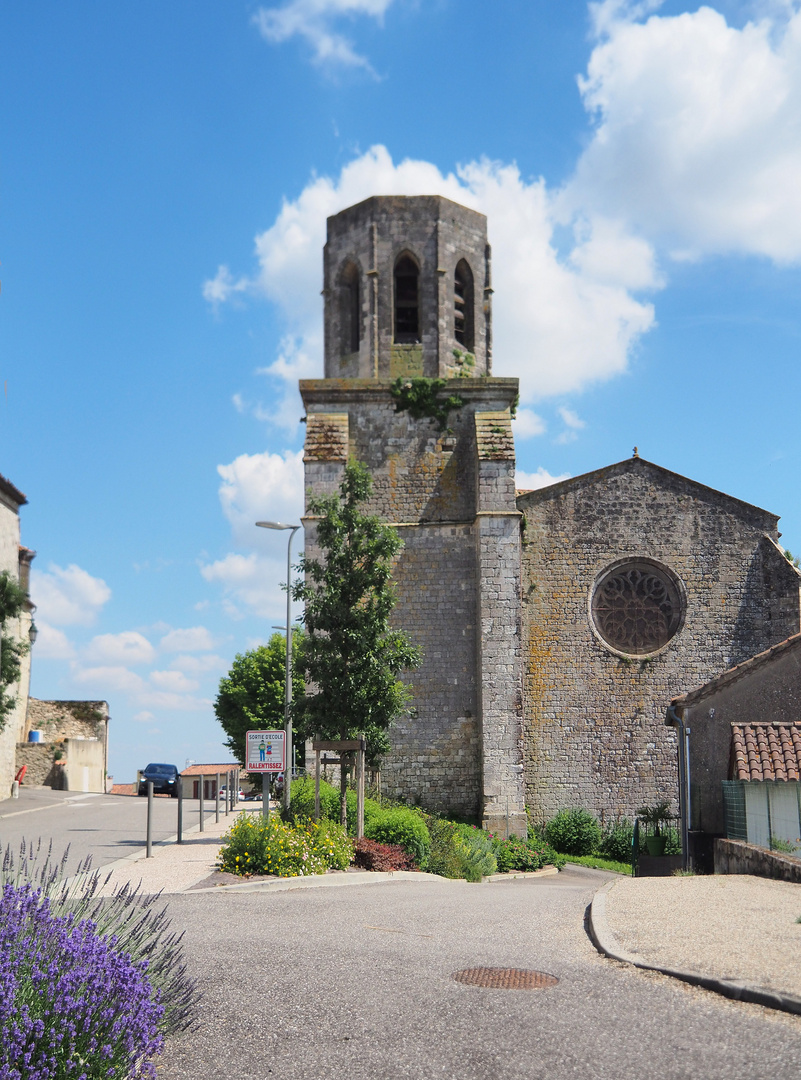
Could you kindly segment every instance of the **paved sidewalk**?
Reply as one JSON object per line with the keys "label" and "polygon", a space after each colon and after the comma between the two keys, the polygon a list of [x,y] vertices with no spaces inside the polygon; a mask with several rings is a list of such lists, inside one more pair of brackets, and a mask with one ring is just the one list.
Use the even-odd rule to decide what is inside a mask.
{"label": "paved sidewalk", "polygon": [[152,846],[152,858],[146,859],[146,848],[138,849],[124,858],[105,865],[99,871],[103,879],[109,874],[109,881],[100,891],[100,895],[109,895],[122,884],[140,885],[143,892],[150,894],[160,892],[167,894],[183,892],[204,879],[213,872],[223,836],[241,813],[261,812],[261,804],[239,803],[228,816],[221,812],[219,824],[206,818],[204,833],[200,833],[197,826],[185,831],[182,844],[177,844],[175,836]]}
{"label": "paved sidewalk", "polygon": [[801,886],[742,874],[668,878],[623,878],[607,885],[595,895],[590,912],[590,929],[597,946],[610,957],[647,969],[657,970],[740,1000],[745,1000],[801,1014],[801,909]]}

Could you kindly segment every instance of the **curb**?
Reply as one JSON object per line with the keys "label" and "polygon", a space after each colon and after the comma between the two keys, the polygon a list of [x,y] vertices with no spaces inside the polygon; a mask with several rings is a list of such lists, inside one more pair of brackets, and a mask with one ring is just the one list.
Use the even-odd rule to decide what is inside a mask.
{"label": "curb", "polygon": [[[457,885],[470,884],[463,879],[452,879],[421,871],[366,871],[362,874],[318,875],[263,881],[247,882],[198,888],[190,886],[183,890],[181,894],[218,893],[232,891],[268,891],[277,892],[295,889],[363,884],[377,884],[393,880],[398,881],[431,881],[447,882]],[[534,872],[514,872],[506,874],[497,874],[483,877],[481,883],[486,884],[515,880],[554,876],[559,873],[558,868],[549,866]]]}
{"label": "curb", "polygon": [[520,880],[554,876],[558,875],[559,871],[557,867],[550,865],[535,871],[513,871],[506,873],[497,873],[493,875],[486,876],[482,878],[482,883],[495,883],[504,882],[512,880]]}
{"label": "curb", "polygon": [[[182,891],[181,895],[191,894],[220,893],[232,891],[247,892],[257,891],[280,892],[308,888],[337,887],[350,885],[379,884],[391,881],[451,881],[440,876],[418,871],[366,871],[357,874],[317,875],[261,881],[247,882],[198,888],[190,887]],[[461,879],[453,879],[454,884],[468,884]]]}
{"label": "curb", "polygon": [[590,938],[599,952],[611,959],[645,970],[656,971],[682,981],[722,995],[730,999],[755,1004],[801,1016],[801,998],[794,995],[769,990],[746,983],[703,975],[699,973],[648,963],[622,949],[609,927],[606,915],[606,896],[617,883],[611,882],[596,893],[588,909],[588,927]]}

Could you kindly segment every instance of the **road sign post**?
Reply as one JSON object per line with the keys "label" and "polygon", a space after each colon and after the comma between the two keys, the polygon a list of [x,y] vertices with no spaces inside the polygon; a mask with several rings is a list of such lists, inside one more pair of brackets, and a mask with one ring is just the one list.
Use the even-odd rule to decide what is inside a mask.
{"label": "road sign post", "polygon": [[287,783],[286,768],[286,733],[284,729],[261,731],[247,731],[246,736],[246,750],[245,771],[252,773],[261,773],[263,784],[263,817],[269,818],[269,782],[271,777],[283,772],[285,785]]}

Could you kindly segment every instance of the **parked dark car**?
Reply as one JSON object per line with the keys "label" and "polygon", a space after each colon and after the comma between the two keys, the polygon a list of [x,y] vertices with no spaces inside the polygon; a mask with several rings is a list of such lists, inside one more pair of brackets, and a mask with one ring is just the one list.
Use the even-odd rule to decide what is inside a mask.
{"label": "parked dark car", "polygon": [[152,780],[154,794],[168,794],[174,798],[178,798],[179,778],[179,771],[176,765],[155,763],[147,765],[141,776],[139,781],[137,794],[144,797],[147,793],[147,782]]}

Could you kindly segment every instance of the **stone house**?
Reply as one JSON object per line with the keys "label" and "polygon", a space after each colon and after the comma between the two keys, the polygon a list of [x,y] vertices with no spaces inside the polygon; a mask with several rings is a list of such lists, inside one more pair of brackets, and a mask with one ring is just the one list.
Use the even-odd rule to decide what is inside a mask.
{"label": "stone house", "polygon": [[[677,795],[675,734],[663,724],[665,704],[674,696],[801,630],[801,578],[783,556],[774,515],[636,457],[534,492],[516,493],[512,425],[519,381],[492,375],[491,253],[484,216],[441,197],[374,197],[329,218],[324,260],[325,378],[300,382],[306,412],[305,489],[316,496],[336,491],[349,456],[366,463],[375,481],[369,509],[397,528],[405,543],[394,570],[398,600],[393,618],[423,650],[423,665],[410,675],[415,707],[391,730],[392,752],[384,761],[381,782],[389,793],[435,810],[478,818],[492,831],[524,832],[527,812],[541,820],[563,807],[583,806],[605,817],[632,816],[640,804]],[[315,519],[305,514],[306,552],[315,552]]]}
{"label": "stone house", "polygon": [[[30,567],[36,553],[21,545],[19,511],[27,502],[26,496],[4,477],[0,475],[0,571],[6,571],[17,580],[27,593],[29,583]],[[30,651],[22,658],[19,683],[8,691],[17,695],[16,707],[6,717],[0,733],[0,798],[8,797],[13,779],[18,767],[16,763],[16,748],[18,741],[26,737],[26,713],[30,679]],[[9,620],[5,628],[7,634],[26,644],[30,642],[33,623],[33,605],[29,603],[16,620]]]}
{"label": "stone house", "polygon": [[703,685],[677,697],[671,703],[689,729],[690,801],[690,827],[694,849],[708,850],[714,837],[726,837],[770,847],[771,836],[798,847],[801,841],[801,632],[733,667]]}
{"label": "stone house", "polygon": [[16,746],[16,767],[26,766],[24,783],[29,786],[48,786],[58,790],[94,792],[107,792],[109,705],[104,701],[55,700],[48,701],[28,698],[26,728],[37,733],[40,741],[32,742],[23,739]]}

